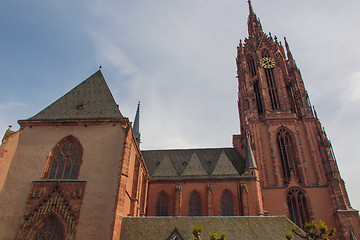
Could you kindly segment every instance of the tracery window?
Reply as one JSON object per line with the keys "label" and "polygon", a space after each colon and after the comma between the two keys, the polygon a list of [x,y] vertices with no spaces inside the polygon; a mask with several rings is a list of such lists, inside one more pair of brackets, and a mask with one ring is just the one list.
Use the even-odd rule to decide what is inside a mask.
{"label": "tracery window", "polygon": [[162,192],[159,196],[157,200],[156,207],[156,216],[168,216],[168,198],[166,194]]}
{"label": "tracery window", "polygon": [[291,132],[284,128],[282,128],[278,130],[276,138],[279,151],[280,158],[282,169],[283,178],[285,183],[288,183],[291,177],[291,173],[293,173],[298,179],[301,183],[301,180],[299,172],[299,167],[297,163],[295,145],[294,145],[292,136]]}
{"label": "tracery window", "polygon": [[189,200],[189,216],[201,216],[201,199],[198,193],[195,192],[194,191]]}
{"label": "tracery window", "polygon": [[232,195],[228,190],[225,190],[222,195],[221,198],[221,206],[222,216],[234,216],[233,200]]}
{"label": "tracery window", "polygon": [[54,148],[50,157],[49,169],[45,177],[49,179],[77,179],[82,157],[82,149],[80,144],[76,138],[69,136],[58,143]]}
{"label": "tracery window", "polygon": [[290,218],[293,222],[297,224],[300,228],[303,228],[304,223],[309,220],[309,213],[307,205],[305,193],[299,189],[295,188],[290,190],[287,195],[287,201],[289,210]]}
{"label": "tracery window", "polygon": [[63,228],[59,221],[54,217],[51,217],[47,219],[44,226],[40,229],[38,233],[35,235],[34,240],[64,240],[64,233]]}

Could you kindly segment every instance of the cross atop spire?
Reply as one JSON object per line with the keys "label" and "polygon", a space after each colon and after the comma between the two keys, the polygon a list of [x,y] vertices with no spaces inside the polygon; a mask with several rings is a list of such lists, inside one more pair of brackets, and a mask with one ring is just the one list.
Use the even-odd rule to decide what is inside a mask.
{"label": "cross atop spire", "polygon": [[140,113],[140,102],[139,100],[136,113],[133,125],[133,131],[137,142],[139,147],[140,147],[140,142],[141,144],[140,137],[139,123]]}

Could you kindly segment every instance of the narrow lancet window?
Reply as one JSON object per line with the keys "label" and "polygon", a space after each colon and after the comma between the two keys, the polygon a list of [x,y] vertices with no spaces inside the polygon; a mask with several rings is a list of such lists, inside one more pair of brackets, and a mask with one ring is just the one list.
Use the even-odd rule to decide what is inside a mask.
{"label": "narrow lancet window", "polygon": [[227,190],[225,190],[222,195],[221,198],[221,206],[222,216],[234,216],[233,198],[231,193]]}
{"label": "narrow lancet window", "polygon": [[69,136],[57,144],[54,148],[50,156],[49,161],[49,169],[45,174],[45,178],[52,179],[77,179],[82,157],[82,149],[80,143],[73,137]]}
{"label": "narrow lancet window", "polygon": [[250,55],[247,59],[248,68],[251,75],[251,77],[253,77],[257,75],[255,64],[254,60]]}
{"label": "narrow lancet window", "polygon": [[262,103],[261,96],[259,88],[259,82],[257,81],[256,80],[253,84],[254,93],[255,93],[257,107],[258,113],[259,115],[263,114],[263,107]]}
{"label": "narrow lancet window", "polygon": [[189,216],[201,216],[201,199],[199,195],[195,192],[194,191],[189,200]]}
{"label": "narrow lancet window", "polygon": [[156,204],[156,216],[168,216],[168,198],[166,194],[162,192],[159,197]]}
{"label": "narrow lancet window", "polygon": [[287,196],[287,200],[289,211],[290,219],[295,223],[301,228],[303,228],[304,223],[309,220],[309,213],[307,205],[306,198],[305,194],[299,189],[292,189],[288,192]]}

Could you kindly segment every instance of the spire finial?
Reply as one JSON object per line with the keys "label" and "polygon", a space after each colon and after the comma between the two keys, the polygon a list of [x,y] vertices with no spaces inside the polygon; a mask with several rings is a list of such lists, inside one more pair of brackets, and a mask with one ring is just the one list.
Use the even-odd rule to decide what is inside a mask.
{"label": "spire finial", "polygon": [[140,113],[140,101],[138,101],[137,109],[133,125],[133,131],[137,142],[139,147],[140,147],[140,142],[141,144],[140,137],[139,123]]}
{"label": "spire finial", "polygon": [[255,14],[252,7],[251,0],[248,0],[249,7],[249,11],[250,15],[255,15]]}

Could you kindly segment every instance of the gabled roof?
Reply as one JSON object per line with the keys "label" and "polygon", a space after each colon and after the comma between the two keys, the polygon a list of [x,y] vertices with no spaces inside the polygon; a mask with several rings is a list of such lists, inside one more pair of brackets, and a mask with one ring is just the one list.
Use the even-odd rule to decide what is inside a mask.
{"label": "gabled roof", "polygon": [[185,169],[181,175],[182,178],[196,178],[207,177],[208,175],[201,163],[196,153],[193,153],[192,156]]}
{"label": "gabled roof", "polygon": [[178,177],[178,175],[168,155],[165,155],[164,159],[162,160],[156,169],[152,176],[155,178]]}
{"label": "gabled roof", "polygon": [[182,236],[181,235],[177,229],[175,227],[173,231],[171,234],[166,240],[183,240]]}
{"label": "gabled roof", "polygon": [[[223,232],[228,233],[226,239],[227,240],[256,240],[260,239],[264,240],[285,239],[285,233],[293,228],[294,223],[284,216],[250,217],[246,217],[236,216],[232,217],[210,216],[204,217],[124,217],[121,228],[121,239],[132,240],[144,239],[149,240],[156,240],[167,239],[175,227],[183,239],[189,239],[193,237],[192,230],[196,223],[204,228],[201,234],[202,239],[208,239],[211,232],[219,234]],[[294,240],[302,239],[299,236],[295,235]],[[298,232],[302,232],[299,228]]]}
{"label": "gabled roof", "polygon": [[215,168],[212,173],[213,176],[234,176],[238,177],[239,175],[232,163],[231,163],[229,159],[224,152],[222,152],[216,165]]}
{"label": "gabled roof", "polygon": [[[238,177],[244,172],[245,162],[236,149],[232,148],[209,148],[207,149],[189,149],[167,150],[148,150],[142,151],[142,153],[145,163],[150,175],[151,179],[168,179],[211,178],[234,177]],[[232,165],[235,170],[238,174],[233,173],[230,175],[212,174],[219,161],[223,162],[225,156],[229,161],[228,163]],[[165,171],[173,171],[172,169],[168,169],[161,166],[165,156],[168,156],[179,177],[172,173],[165,173]],[[196,169],[189,169],[188,165],[196,164]],[[161,167],[161,177],[158,168]],[[225,162],[219,164],[224,167]],[[198,174],[194,174],[196,170]],[[219,173],[217,169],[215,173]],[[172,178],[168,175],[174,176]]]}
{"label": "gabled roof", "polygon": [[28,119],[29,120],[51,121],[58,120],[95,120],[118,119],[124,118],[119,109],[100,70],[91,76],[46,108],[34,116]]}

